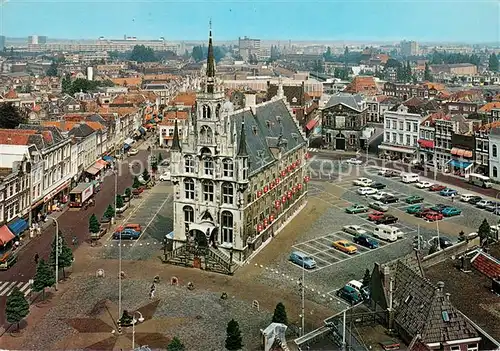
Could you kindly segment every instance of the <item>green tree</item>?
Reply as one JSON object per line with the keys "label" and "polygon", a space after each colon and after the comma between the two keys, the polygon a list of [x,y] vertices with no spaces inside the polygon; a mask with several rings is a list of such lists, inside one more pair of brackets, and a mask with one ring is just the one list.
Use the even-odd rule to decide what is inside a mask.
{"label": "green tree", "polygon": [[92,214],[90,218],[89,219],[89,231],[92,233],[98,233],[100,229],[100,224],[95,214]]}
{"label": "green tree", "polygon": [[167,347],[167,351],[183,351],[185,350],[185,346],[184,345],[177,336],[174,336],[174,337],[168,345]]}
{"label": "green tree", "polygon": [[61,85],[62,93],[69,94],[71,93],[72,85],[71,79],[69,74],[67,74],[62,78]]}
{"label": "green tree", "polygon": [[202,61],[204,58],[205,57],[203,47],[201,46],[194,46],[192,50],[191,57],[197,62]]}
{"label": "green tree", "polygon": [[499,61],[498,56],[494,53],[492,53],[489,58],[489,61],[488,66],[490,71],[494,72],[498,72],[499,70]]}
{"label": "green tree", "polygon": [[365,271],[364,277],[363,278],[362,285],[366,287],[368,286],[369,288],[371,281],[371,273],[369,269],[367,268]]}
{"label": "green tree", "polygon": [[130,198],[132,194],[132,191],[129,187],[125,189],[125,196],[129,198]]}
{"label": "green tree", "polygon": [[424,80],[427,81],[432,82],[433,78],[428,63],[425,63],[424,76]]}
{"label": "green tree", "polygon": [[55,273],[53,269],[49,266],[45,260],[41,259],[38,264],[35,275],[33,281],[33,291],[38,292],[42,291],[42,300],[46,299],[45,298],[45,288],[52,287],[55,283]]}
{"label": "green tree", "polygon": [[54,77],[58,76],[58,66],[56,62],[52,62],[48,69],[47,68],[46,75],[49,76]]}
{"label": "green tree", "polygon": [[136,189],[140,187],[141,185],[137,176],[135,176],[134,179],[132,187]]}
{"label": "green tree", "polygon": [[149,181],[150,177],[148,170],[145,168],[142,174],[142,177],[146,182]]}
{"label": "green tree", "polygon": [[124,201],[122,196],[118,194],[117,196],[116,194],[116,208],[122,208],[124,205]]}
{"label": "green tree", "polygon": [[109,219],[113,218],[115,215],[115,211],[112,205],[110,204],[109,204],[104,214],[104,218],[105,217]]}
{"label": "green tree", "polygon": [[491,235],[491,229],[489,224],[487,220],[485,219],[484,219],[478,230],[478,233],[480,240],[481,245],[486,244],[488,240],[488,239]]}
{"label": "green tree", "polygon": [[59,241],[57,246],[56,244],[57,242],[55,238],[52,244],[52,249],[50,255],[50,261],[51,265],[55,267],[56,250],[59,249],[58,262],[58,268],[62,268],[63,274],[63,279],[66,279],[65,272],[65,268],[69,267],[72,265],[74,257],[73,258],[73,253],[71,249],[67,244],[63,234],[59,231],[58,239]]}
{"label": "green tree", "polygon": [[157,160],[158,164],[161,164],[162,160],[163,162],[163,157],[162,153],[159,153],[157,157]]}
{"label": "green tree", "polygon": [[276,305],[272,319],[273,324],[274,323],[281,323],[287,325],[288,325],[287,315],[285,307],[283,303],[281,302],[280,302]]}
{"label": "green tree", "polygon": [[0,103],[0,128],[9,129],[14,129],[21,124],[26,122],[26,119],[14,105],[10,103]]}
{"label": "green tree", "polygon": [[19,331],[19,324],[29,313],[29,304],[24,295],[16,286],[12,292],[7,298],[5,310],[6,318],[9,323],[18,325],[16,326]]}
{"label": "green tree", "polygon": [[158,60],[152,48],[144,46],[145,45],[135,45],[130,56],[130,61],[135,61],[140,63],[149,62],[157,62]]}
{"label": "green tree", "polygon": [[228,323],[227,327],[226,334],[225,346],[226,350],[232,351],[236,351],[242,349],[243,347],[241,332],[239,326],[238,322],[237,322],[233,319]]}

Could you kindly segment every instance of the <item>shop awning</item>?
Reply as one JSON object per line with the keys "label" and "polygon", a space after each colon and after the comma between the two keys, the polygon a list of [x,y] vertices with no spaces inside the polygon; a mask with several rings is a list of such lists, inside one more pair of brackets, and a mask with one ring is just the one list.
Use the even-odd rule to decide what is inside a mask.
{"label": "shop awning", "polygon": [[411,149],[394,146],[386,145],[382,144],[378,146],[379,149],[384,150],[396,152],[406,153],[410,154],[414,154],[415,153],[415,149]]}
{"label": "shop awning", "polygon": [[11,232],[7,225],[4,225],[0,227],[0,246],[3,246],[15,238],[14,234]]}
{"label": "shop awning", "polygon": [[97,161],[96,160],[96,164],[103,165],[103,167],[106,167],[108,164],[108,162],[102,159],[101,159]]}
{"label": "shop awning", "polygon": [[310,120],[306,125],[306,129],[309,130],[313,129],[318,123],[318,120],[314,119]]}
{"label": "shop awning", "polygon": [[12,223],[8,224],[8,227],[12,233],[16,236],[18,236],[27,229],[28,229],[28,224],[26,220],[22,218],[15,219]]}
{"label": "shop awning", "polygon": [[449,164],[454,167],[462,169],[466,169],[472,166],[472,162],[467,162],[453,159],[449,161]]}
{"label": "shop awning", "polygon": [[454,148],[451,149],[451,154],[453,155],[462,156],[470,158],[472,157],[472,151],[454,147]]}
{"label": "shop awning", "polygon": [[418,142],[420,146],[420,147],[425,148],[434,148],[434,141],[432,140],[419,139]]}
{"label": "shop awning", "polygon": [[107,162],[111,163],[114,162],[114,158],[111,156],[103,156],[102,159]]}
{"label": "shop awning", "polygon": [[473,152],[469,150],[465,150],[464,154],[463,156],[467,158],[472,158],[473,156]]}
{"label": "shop awning", "polygon": [[100,170],[101,169],[96,168],[94,164],[93,166],[89,167],[86,171],[86,173],[88,173],[92,175],[96,175]]}

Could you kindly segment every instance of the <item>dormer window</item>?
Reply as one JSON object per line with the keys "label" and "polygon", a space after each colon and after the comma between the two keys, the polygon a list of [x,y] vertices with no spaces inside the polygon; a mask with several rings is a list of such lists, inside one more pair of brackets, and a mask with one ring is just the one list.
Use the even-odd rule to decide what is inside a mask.
{"label": "dormer window", "polygon": [[413,295],[408,295],[404,301],[405,304],[409,304],[411,301],[413,297],[411,296]]}
{"label": "dormer window", "polygon": [[258,129],[256,125],[253,125],[252,127],[252,131],[254,135],[258,135],[257,134]]}
{"label": "dormer window", "polygon": [[298,140],[298,134],[294,133],[291,133],[292,138],[296,141]]}
{"label": "dormer window", "polygon": [[292,98],[292,103],[297,103],[298,99],[295,97]]}
{"label": "dormer window", "polygon": [[281,124],[281,116],[276,116],[276,119],[279,124]]}
{"label": "dormer window", "polygon": [[449,316],[448,311],[442,311],[442,318],[444,322],[448,322],[450,321],[450,317]]}
{"label": "dormer window", "polygon": [[267,120],[266,119],[266,124],[267,128],[269,128],[270,130],[271,126],[271,121]]}

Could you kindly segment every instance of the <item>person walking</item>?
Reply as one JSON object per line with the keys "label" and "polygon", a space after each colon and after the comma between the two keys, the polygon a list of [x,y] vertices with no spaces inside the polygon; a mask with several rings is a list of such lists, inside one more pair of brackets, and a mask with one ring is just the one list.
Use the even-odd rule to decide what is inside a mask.
{"label": "person walking", "polygon": [[37,252],[34,257],[34,260],[35,264],[38,264],[39,259],[39,255]]}

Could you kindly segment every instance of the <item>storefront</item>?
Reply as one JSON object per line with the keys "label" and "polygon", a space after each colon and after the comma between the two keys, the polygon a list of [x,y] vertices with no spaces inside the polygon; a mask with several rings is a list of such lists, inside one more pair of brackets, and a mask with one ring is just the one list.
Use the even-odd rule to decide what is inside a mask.
{"label": "storefront", "polygon": [[66,181],[57,188],[44,197],[44,213],[56,211],[60,209],[61,205],[68,202],[69,188],[71,183],[71,179]]}
{"label": "storefront", "polygon": [[26,230],[27,230],[29,226],[27,221],[23,218],[17,218],[9,223],[7,226],[10,231],[14,236],[19,237]]}
{"label": "storefront", "polygon": [[11,248],[15,238],[15,236],[10,230],[7,225],[4,225],[0,227],[0,255],[2,255],[6,252]]}
{"label": "storefront", "polygon": [[101,172],[107,166],[107,162],[102,160],[98,160],[97,162],[86,170],[86,173],[91,176],[92,179],[98,179],[100,178]]}

